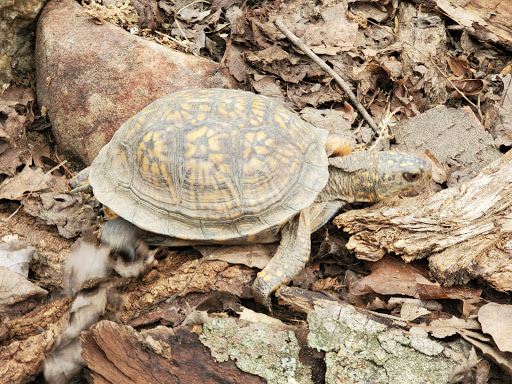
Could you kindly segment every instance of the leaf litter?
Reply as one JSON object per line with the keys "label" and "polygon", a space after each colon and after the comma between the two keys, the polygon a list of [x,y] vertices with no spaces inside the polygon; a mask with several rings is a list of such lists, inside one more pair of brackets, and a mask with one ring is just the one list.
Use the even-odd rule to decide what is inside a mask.
{"label": "leaf litter", "polygon": [[[237,80],[257,91],[285,102],[314,124],[340,130],[352,138],[356,147],[364,148],[375,139],[374,134],[358,117],[333,79],[321,70],[287,40],[273,23],[279,15],[308,46],[355,88],[357,95],[373,116],[388,117],[391,125],[406,117],[418,115],[439,101],[475,105],[483,128],[490,131],[498,144],[511,147],[512,134],[505,124],[512,109],[506,79],[510,80],[510,65],[495,65],[492,58],[501,55],[497,46],[482,45],[478,40],[496,42],[496,37],[480,23],[475,24],[475,16],[443,1],[438,4],[448,16],[463,26],[476,25],[478,30],[451,35],[452,50],[439,55],[436,62],[417,53],[401,30],[417,30],[426,35],[436,28],[444,35],[450,26],[439,16],[415,14],[411,23],[400,23],[398,17],[407,11],[393,1],[366,2],[310,1],[301,0],[290,3],[260,2],[251,5],[239,0],[185,1],[92,1],[86,1],[83,14],[100,22],[111,22],[147,39],[199,56],[208,56],[224,64]],[[510,305],[488,302],[482,289],[475,285],[444,287],[429,278],[427,265],[415,262],[407,264],[389,256],[375,263],[364,263],[347,257],[343,238],[335,234],[325,238],[317,254],[294,283],[312,290],[350,301],[355,305],[396,315],[413,327],[422,327],[434,337],[444,338],[459,334],[507,372],[512,372],[509,330],[504,323],[495,320],[509,317]],[[63,170],[53,168],[62,162],[53,160],[47,140],[42,134],[35,140],[29,137],[30,130],[41,126],[43,134],[47,127],[39,116],[34,115],[34,93],[30,90],[12,88],[0,96],[0,199],[20,202],[26,212],[58,228],[60,235],[72,239],[81,233],[95,229],[99,204],[82,193],[70,193]],[[239,249],[200,247],[203,257],[236,265],[258,266],[273,254],[273,248],[254,248]],[[453,380],[470,375],[488,377],[486,367],[473,351],[467,363],[453,372]],[[73,335],[103,313],[105,291],[100,290],[99,300],[92,299],[89,304],[72,310],[89,312],[94,315],[71,329]],[[76,292],[104,282],[113,264],[104,272],[93,271],[79,278],[71,291]],[[81,247],[74,254],[82,262],[92,256],[104,260],[104,250]],[[436,160],[437,182],[443,185],[449,171],[447,164]],[[44,295],[42,291],[28,289],[17,301]],[[440,70],[445,72],[446,81],[428,82]],[[30,303],[22,310],[7,306],[9,313],[28,310]],[[399,58],[408,49],[410,57],[408,62]],[[333,128],[333,120],[344,122]],[[67,274],[67,285],[73,279]]]}

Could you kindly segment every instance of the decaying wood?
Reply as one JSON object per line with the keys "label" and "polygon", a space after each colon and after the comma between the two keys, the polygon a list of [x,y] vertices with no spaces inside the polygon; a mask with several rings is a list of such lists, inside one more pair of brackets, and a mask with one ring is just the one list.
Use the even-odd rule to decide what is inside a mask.
{"label": "decaying wood", "polygon": [[[305,313],[309,312],[310,310],[314,310],[315,301],[322,300],[329,300],[329,297],[321,293],[311,291],[302,289],[295,287],[283,287],[276,292],[276,297],[284,304],[297,311]],[[338,300],[332,299],[334,301]]]}
{"label": "decaying wood", "polygon": [[119,307],[114,309],[117,318],[124,323],[132,324],[133,320],[156,310],[161,311],[161,302],[175,299],[175,296],[184,296],[190,293],[209,293],[213,291],[222,291],[229,292],[239,297],[251,297],[250,285],[254,279],[255,273],[253,269],[240,265],[232,265],[223,261],[202,261],[189,252],[180,252],[159,262],[158,269],[154,269],[145,274],[141,279],[134,280],[125,286],[119,298]]}
{"label": "decaying wood", "polygon": [[485,168],[473,179],[456,187],[450,188],[427,197],[423,196],[403,200],[399,198],[387,201],[364,210],[352,211],[340,215],[334,220],[335,224],[352,234],[347,247],[355,252],[357,258],[374,261],[379,259],[387,252],[394,252],[406,261],[428,257],[432,274],[443,285],[463,284],[472,279],[479,278],[489,283],[497,290],[508,291],[512,289],[512,152],[512,150]]}
{"label": "decaying wood", "polygon": [[408,324],[395,316],[389,315],[368,310],[363,308],[359,308],[340,300],[335,299],[318,292],[314,292],[296,287],[285,287],[280,289],[276,293],[276,297],[278,297],[282,303],[299,312],[308,313],[315,310],[315,305],[328,302],[333,305],[342,308],[348,307],[352,308],[358,313],[368,317],[367,319],[378,320],[391,326],[406,328]]}
{"label": "decaying wood", "polygon": [[[469,34],[475,37],[482,42],[494,43],[498,42],[508,48],[512,48],[512,36],[510,32],[512,28],[512,11],[507,2],[495,0],[474,0],[461,2],[454,0],[434,0],[436,8],[455,21]],[[416,3],[425,5],[428,7],[432,5],[432,1],[428,0],[416,0]]]}
{"label": "decaying wood", "polygon": [[2,383],[28,383],[42,372],[45,358],[55,344],[57,336],[62,332],[67,323],[67,319],[65,315],[71,306],[71,299],[67,298],[41,307],[25,315],[7,322],[3,325],[0,340],[9,343],[0,345],[0,378]]}
{"label": "decaying wood", "polygon": [[82,334],[83,357],[92,373],[95,384],[118,383],[156,383],[200,383],[204,384],[213,383],[264,383],[263,379],[240,371],[232,360],[217,362],[212,358],[208,349],[199,340],[198,335],[191,332],[184,328],[172,329],[164,326],[160,326],[147,331],[138,332],[131,327],[104,320],[94,325],[91,330]]}

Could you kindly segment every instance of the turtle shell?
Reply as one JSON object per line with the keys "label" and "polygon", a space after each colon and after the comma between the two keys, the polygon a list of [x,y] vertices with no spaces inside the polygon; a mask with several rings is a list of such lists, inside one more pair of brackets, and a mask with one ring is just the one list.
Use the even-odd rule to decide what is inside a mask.
{"label": "turtle shell", "polygon": [[303,209],[311,205],[328,180],[328,163],[325,147],[327,132],[312,126],[281,105],[266,97],[243,91],[220,89],[194,89],[175,93],[153,102],[123,124],[110,141],[100,152],[91,165],[89,181],[98,200],[120,216],[147,231],[188,240],[221,241],[243,239],[280,226]]}

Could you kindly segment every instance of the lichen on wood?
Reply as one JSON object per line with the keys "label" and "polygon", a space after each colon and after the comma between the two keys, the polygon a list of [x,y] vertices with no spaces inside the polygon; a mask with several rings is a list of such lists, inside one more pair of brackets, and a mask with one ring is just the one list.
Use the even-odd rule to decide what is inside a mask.
{"label": "lichen on wood", "polygon": [[353,307],[319,299],[315,304],[315,309],[307,313],[310,332],[308,339],[310,346],[326,352],[325,360],[326,366],[326,383],[331,384],[342,382],[361,383],[369,382],[374,383],[448,383],[450,373],[457,364],[465,360],[467,346],[462,342],[443,343],[429,338],[426,333],[408,332],[399,328],[390,327],[382,322],[378,322]]}

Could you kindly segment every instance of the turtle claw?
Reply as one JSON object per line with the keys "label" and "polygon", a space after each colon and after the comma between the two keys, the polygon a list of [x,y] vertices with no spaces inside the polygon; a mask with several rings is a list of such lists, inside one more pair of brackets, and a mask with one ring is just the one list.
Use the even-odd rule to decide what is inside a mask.
{"label": "turtle claw", "polygon": [[264,279],[259,276],[257,276],[253,284],[251,289],[254,300],[265,307],[271,314],[272,308],[270,296],[276,290],[265,282]]}

